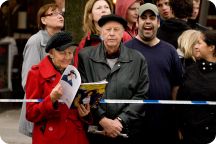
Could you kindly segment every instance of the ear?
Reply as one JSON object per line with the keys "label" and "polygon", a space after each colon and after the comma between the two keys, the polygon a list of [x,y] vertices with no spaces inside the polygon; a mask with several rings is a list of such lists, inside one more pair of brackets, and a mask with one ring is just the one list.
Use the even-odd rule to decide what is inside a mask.
{"label": "ear", "polygon": [[52,60],[54,57],[52,48],[49,52],[49,55]]}
{"label": "ear", "polygon": [[211,51],[215,51],[215,45],[211,45],[210,48]]}
{"label": "ear", "polygon": [[41,21],[45,26],[46,24],[45,17],[41,17]]}
{"label": "ear", "polygon": [[89,15],[88,13],[88,16],[89,20],[93,20],[93,17],[91,12]]}
{"label": "ear", "polygon": [[160,27],[160,19],[157,15],[157,19],[159,20],[157,20],[158,28]]}

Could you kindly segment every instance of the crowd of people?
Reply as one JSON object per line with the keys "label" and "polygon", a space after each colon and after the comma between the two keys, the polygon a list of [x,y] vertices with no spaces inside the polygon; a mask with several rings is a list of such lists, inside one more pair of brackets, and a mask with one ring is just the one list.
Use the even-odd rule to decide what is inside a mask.
{"label": "crowd of people", "polygon": [[[23,103],[19,126],[20,132],[31,137],[33,144],[61,143],[66,144],[137,144],[141,143],[152,144],[162,143],[171,144],[207,144],[214,140],[216,133],[216,107],[212,105],[178,105],[131,103],[101,103],[96,107],[90,108],[89,104],[81,104],[76,107],[69,108],[59,100],[62,96],[62,87],[59,83],[62,73],[68,65],[72,64],[78,69],[83,83],[95,82],[104,80],[108,81],[103,98],[113,100],[168,100],[173,101],[177,100],[196,101],[216,101],[216,91],[215,87],[216,81],[216,32],[197,23],[200,4],[200,0],[153,0],[152,4],[141,0],[117,0],[115,7],[110,0],[88,0],[85,6],[83,20],[83,29],[84,35],[78,46],[74,45],[71,33],[64,30],[64,19],[63,12],[68,10],[53,3],[43,5],[39,10],[37,16],[38,32],[30,37],[23,50],[22,83],[25,94],[24,99],[43,99],[42,103]],[[88,131],[92,127],[96,127],[102,133],[92,133]]]}

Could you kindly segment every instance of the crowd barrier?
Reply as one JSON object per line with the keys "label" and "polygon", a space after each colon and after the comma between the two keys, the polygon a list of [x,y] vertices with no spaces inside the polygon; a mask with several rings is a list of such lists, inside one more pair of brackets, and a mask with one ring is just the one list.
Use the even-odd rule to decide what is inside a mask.
{"label": "crowd barrier", "polygon": [[[190,105],[216,105],[216,102],[214,101],[194,101],[172,100],[128,100],[124,99],[126,100],[110,99],[102,99],[101,98],[100,103],[119,103],[136,104],[173,104],[177,105],[175,104]],[[3,101],[4,103],[7,102],[12,102],[10,103],[19,102],[41,102],[44,100],[42,99],[0,99],[1,104]],[[58,101],[62,102],[61,100]]]}

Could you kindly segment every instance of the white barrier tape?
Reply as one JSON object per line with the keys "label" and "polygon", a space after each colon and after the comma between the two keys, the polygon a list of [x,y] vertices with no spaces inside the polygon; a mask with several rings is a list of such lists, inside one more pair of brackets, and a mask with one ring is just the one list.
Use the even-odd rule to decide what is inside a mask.
{"label": "white barrier tape", "polygon": [[109,99],[103,99],[99,102],[102,103],[129,103],[127,104],[131,103],[150,104],[180,104],[195,105],[216,105],[216,102],[212,101],[184,101],[180,100],[182,101],[178,100],[125,100]]}
{"label": "white barrier tape", "polygon": [[[44,100],[42,99],[0,99],[0,102],[6,102],[4,103],[11,102],[11,103],[14,102],[12,103],[19,102],[41,102]],[[59,102],[64,102],[61,100],[59,100]]]}
{"label": "white barrier tape", "polygon": [[0,99],[0,102],[14,102],[12,103],[17,102],[41,102],[44,100],[40,99]]}
{"label": "white barrier tape", "polygon": [[[134,104],[132,103],[137,104],[176,104],[193,105],[216,105],[216,102],[212,101],[186,101],[174,100],[176,101],[172,100],[125,100],[109,99],[102,99],[101,98],[100,103],[123,103]],[[41,102],[44,100],[42,99],[0,99],[0,102]],[[61,100],[60,102],[62,102]]]}

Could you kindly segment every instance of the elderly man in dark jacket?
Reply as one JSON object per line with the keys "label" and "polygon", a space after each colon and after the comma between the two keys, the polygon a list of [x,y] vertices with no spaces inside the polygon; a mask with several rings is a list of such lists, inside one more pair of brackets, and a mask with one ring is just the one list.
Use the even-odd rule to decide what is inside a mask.
{"label": "elderly man in dark jacket", "polygon": [[[121,41],[123,35],[124,29],[127,25],[127,22],[122,18],[115,15],[108,15],[101,18],[98,23],[101,28],[101,37],[103,41],[99,46],[95,47],[88,47],[83,49],[79,54],[79,60],[78,69],[81,75],[83,82],[93,82],[100,81],[106,79],[108,83],[105,94],[103,98],[107,99],[111,99],[142,100],[147,98],[147,94],[149,83],[147,68],[147,64],[145,58],[137,51],[129,49],[122,44]],[[92,110],[93,116],[94,121],[98,128],[102,130],[102,135],[96,134],[89,134],[90,143],[94,144],[98,144],[102,142],[104,144],[137,144],[137,140],[139,139],[139,128],[142,123],[145,113],[144,104],[111,103],[107,103],[105,104],[100,104],[97,109]],[[127,132],[128,138],[125,138],[122,134]]]}

